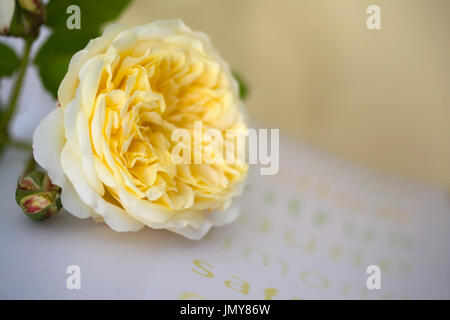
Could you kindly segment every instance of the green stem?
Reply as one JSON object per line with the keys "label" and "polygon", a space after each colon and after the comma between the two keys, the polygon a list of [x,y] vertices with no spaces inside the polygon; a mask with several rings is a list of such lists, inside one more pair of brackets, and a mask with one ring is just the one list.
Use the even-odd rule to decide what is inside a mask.
{"label": "green stem", "polygon": [[25,39],[25,47],[21,62],[18,76],[15,82],[9,104],[8,108],[5,111],[2,116],[0,125],[0,129],[7,137],[8,131],[10,121],[16,110],[18,101],[20,94],[25,74],[28,66],[31,49],[34,39]]}
{"label": "green stem", "polygon": [[22,177],[23,177],[34,170],[36,167],[36,163],[34,159],[32,152],[31,154],[28,160],[27,160],[25,168],[23,172]]}
{"label": "green stem", "polygon": [[17,148],[20,149],[28,151],[32,151],[32,144],[27,141],[18,140],[10,139],[9,141],[9,145]]}
{"label": "green stem", "polygon": [[[26,72],[28,66],[31,49],[34,39],[25,39],[25,46],[19,69],[19,72],[14,84],[10,99],[9,104],[7,108],[2,114],[0,122],[0,139],[3,144],[8,144],[25,149],[30,150],[30,146],[26,143],[21,141],[10,141],[9,136],[9,128],[10,122],[17,108],[19,98]],[[24,170],[24,175],[30,172],[35,168],[36,164],[33,157],[32,152]]]}

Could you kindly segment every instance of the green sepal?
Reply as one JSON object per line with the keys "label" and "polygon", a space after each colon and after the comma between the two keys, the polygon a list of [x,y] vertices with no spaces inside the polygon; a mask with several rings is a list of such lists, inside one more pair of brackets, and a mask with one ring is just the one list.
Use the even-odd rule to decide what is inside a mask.
{"label": "green sepal", "polygon": [[61,188],[51,183],[51,182],[47,174],[39,170],[35,170],[27,174],[23,177],[20,177],[17,184],[16,193],[16,202],[21,208],[25,215],[34,220],[39,221],[50,217],[58,213],[62,206],[60,197],[61,193]]}

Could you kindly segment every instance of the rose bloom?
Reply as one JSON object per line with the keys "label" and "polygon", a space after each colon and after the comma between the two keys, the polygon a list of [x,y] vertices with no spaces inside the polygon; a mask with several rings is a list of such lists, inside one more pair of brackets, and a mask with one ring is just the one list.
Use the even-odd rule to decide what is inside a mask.
{"label": "rose bloom", "polygon": [[157,22],[127,30],[118,25],[112,25],[98,38],[91,40],[87,46],[72,57],[68,70],[58,90],[59,107],[53,110],[38,126],[33,137],[33,147],[35,160],[47,171],[53,183],[62,188],[61,201],[67,211],[80,218],[92,217],[105,223],[116,231],[138,231],[146,225],[152,228],[169,230],[191,239],[200,239],[211,227],[231,223],[240,213],[235,197],[241,194],[247,175],[248,165],[241,163],[185,164],[174,161],[171,151],[178,142],[171,139],[171,133],[178,128],[194,131],[194,121],[202,121],[203,130],[218,129],[224,134],[227,129],[246,129],[243,113],[243,106],[238,96],[238,86],[231,74],[228,66],[218,54],[205,34],[192,31],[179,20]]}

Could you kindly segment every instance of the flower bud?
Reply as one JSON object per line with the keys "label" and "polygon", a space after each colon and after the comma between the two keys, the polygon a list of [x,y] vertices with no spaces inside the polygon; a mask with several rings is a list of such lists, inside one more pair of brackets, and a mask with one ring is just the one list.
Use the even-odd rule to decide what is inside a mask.
{"label": "flower bud", "polygon": [[2,0],[0,3],[0,34],[8,34],[10,26],[13,16],[15,8],[15,0]]}
{"label": "flower bud", "polygon": [[16,201],[26,215],[33,220],[43,220],[56,214],[62,207],[60,198],[61,188],[51,183],[51,182],[47,174],[39,170],[35,170],[19,178],[16,190]]}
{"label": "flower bud", "polygon": [[40,1],[32,0],[18,0],[21,7],[26,10],[35,14],[39,14],[42,12],[43,8],[42,3],[41,5]]}
{"label": "flower bud", "polygon": [[39,32],[39,28],[43,23],[45,19],[45,9],[41,1],[42,0],[18,0],[18,3],[14,0],[0,0],[0,35],[7,35],[23,37],[37,37]]}

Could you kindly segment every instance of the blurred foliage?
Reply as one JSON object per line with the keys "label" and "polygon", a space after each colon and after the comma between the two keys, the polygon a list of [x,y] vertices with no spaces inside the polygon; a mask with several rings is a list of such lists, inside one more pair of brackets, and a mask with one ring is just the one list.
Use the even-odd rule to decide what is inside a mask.
{"label": "blurred foliage", "polygon": [[[78,51],[85,47],[89,40],[100,35],[102,25],[107,22],[116,19],[122,11],[132,0],[126,0],[51,0],[46,7],[47,17],[45,24],[52,30],[52,34],[43,45],[37,55],[34,61],[38,68],[44,86],[55,98],[60,83],[67,71],[71,57]],[[81,17],[81,29],[67,29],[66,22],[70,15],[66,11],[70,5],[76,5],[80,7]]]}
{"label": "blurred foliage", "polygon": [[[19,59],[13,50],[4,44],[0,42],[0,79],[6,76],[10,76],[18,69],[20,65],[20,61]],[[0,125],[0,156],[1,156],[6,146],[8,139],[6,131],[6,128],[2,128]],[[0,108],[0,123],[3,123],[3,118],[5,115],[3,108]]]}
{"label": "blurred foliage", "polygon": [[246,99],[248,96],[249,92],[249,88],[247,84],[240,74],[233,70],[232,73],[233,77],[235,78],[238,83],[239,89],[239,96],[242,100],[246,100]]}
{"label": "blurred foliage", "polygon": [[20,63],[19,59],[13,50],[4,44],[0,42],[0,78],[4,76],[8,76],[12,75],[15,70],[19,67]]}
{"label": "blurred foliage", "polygon": [[[46,6],[47,18],[45,24],[53,30],[61,32],[65,31],[67,34],[80,33],[88,33],[95,32],[99,33],[103,23],[116,19],[121,12],[132,0],[95,0],[51,0],[49,4]],[[69,30],[66,25],[66,21],[69,16],[66,12],[67,8],[71,5],[76,5],[80,7],[81,13],[81,29]]]}

